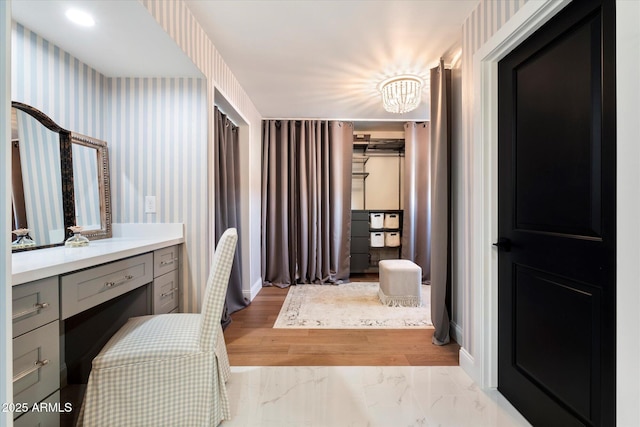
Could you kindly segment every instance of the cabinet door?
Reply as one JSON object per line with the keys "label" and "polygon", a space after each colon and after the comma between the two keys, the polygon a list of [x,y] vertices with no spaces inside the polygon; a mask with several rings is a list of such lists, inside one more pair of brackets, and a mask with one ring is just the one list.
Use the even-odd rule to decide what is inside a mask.
{"label": "cabinet door", "polygon": [[155,279],[153,287],[153,314],[162,314],[171,312],[178,307],[179,295],[179,277],[178,270],[176,269]]}
{"label": "cabinet door", "polygon": [[[31,411],[24,414],[14,420],[14,427],[60,427],[60,413],[56,411],[45,411],[35,412]],[[59,405],[60,399],[60,392],[56,390],[56,392],[40,403],[50,408],[55,408],[55,405]],[[58,409],[62,411],[66,410],[64,404],[61,404]]]}
{"label": "cabinet door", "polygon": [[154,277],[158,277],[178,268],[179,264],[180,256],[180,247],[177,245],[166,248],[161,249],[154,252]]}
{"label": "cabinet door", "polygon": [[31,406],[43,399],[58,389],[60,379],[59,322],[55,321],[13,339],[13,383],[14,403],[27,403]]}
{"label": "cabinet door", "polygon": [[14,286],[12,289],[12,318],[13,338],[35,329],[41,326],[58,319],[59,314],[58,281],[58,276]]}
{"label": "cabinet door", "polygon": [[351,257],[350,271],[353,273],[364,273],[370,266],[370,256],[368,252],[363,254],[352,254]]}

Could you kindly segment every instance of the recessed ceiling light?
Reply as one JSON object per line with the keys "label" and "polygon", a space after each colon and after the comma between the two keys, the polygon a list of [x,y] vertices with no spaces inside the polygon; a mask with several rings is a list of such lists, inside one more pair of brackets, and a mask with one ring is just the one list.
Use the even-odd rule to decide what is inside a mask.
{"label": "recessed ceiling light", "polygon": [[89,27],[95,25],[95,21],[91,15],[87,13],[77,9],[69,9],[66,13],[67,18],[73,22],[79,25]]}

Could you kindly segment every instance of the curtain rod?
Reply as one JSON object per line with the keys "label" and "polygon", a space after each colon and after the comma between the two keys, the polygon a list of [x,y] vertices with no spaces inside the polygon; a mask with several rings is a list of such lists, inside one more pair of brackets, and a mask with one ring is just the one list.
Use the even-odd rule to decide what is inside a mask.
{"label": "curtain rod", "polygon": [[427,120],[418,120],[396,119],[348,119],[326,118],[308,118],[310,117],[302,118],[279,118],[263,117],[262,120],[321,120],[332,121],[355,122],[422,122]]}

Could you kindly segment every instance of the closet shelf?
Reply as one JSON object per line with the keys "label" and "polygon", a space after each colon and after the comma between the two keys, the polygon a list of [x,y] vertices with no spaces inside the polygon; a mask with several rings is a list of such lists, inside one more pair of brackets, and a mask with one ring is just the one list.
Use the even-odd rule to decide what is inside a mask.
{"label": "closet shelf", "polygon": [[358,177],[364,179],[370,174],[366,172],[352,172],[352,176],[354,177]]}
{"label": "closet shelf", "polygon": [[366,164],[369,159],[369,157],[367,156],[354,156],[352,157],[352,161],[353,163],[362,164]]}

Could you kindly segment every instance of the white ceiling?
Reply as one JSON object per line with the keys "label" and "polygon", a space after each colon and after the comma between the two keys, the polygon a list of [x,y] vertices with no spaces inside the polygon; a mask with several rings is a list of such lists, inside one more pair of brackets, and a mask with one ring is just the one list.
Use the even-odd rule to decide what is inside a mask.
{"label": "white ceiling", "polygon": [[[136,0],[12,0],[12,15],[13,19],[108,77],[203,77],[200,72],[187,56],[153,18],[144,6]],[[91,14],[96,22],[95,26],[90,28],[81,27],[71,23],[64,14],[70,8],[76,8]]]}
{"label": "white ceiling", "polygon": [[[400,115],[388,113],[382,108],[377,86],[380,81],[397,74],[416,74],[428,80],[429,71],[443,55],[452,55],[459,49],[462,24],[479,0],[370,1],[365,0],[267,1],[186,0],[187,4],[210,37],[223,58],[259,111],[266,118],[317,118],[380,122],[381,121],[428,120],[428,89],[423,93],[423,102],[416,111]],[[107,76],[147,77],[152,76],[202,76],[198,70],[137,0],[12,0],[13,18]],[[91,29],[77,27],[66,20],[64,13],[71,5],[93,13],[97,25]]]}

